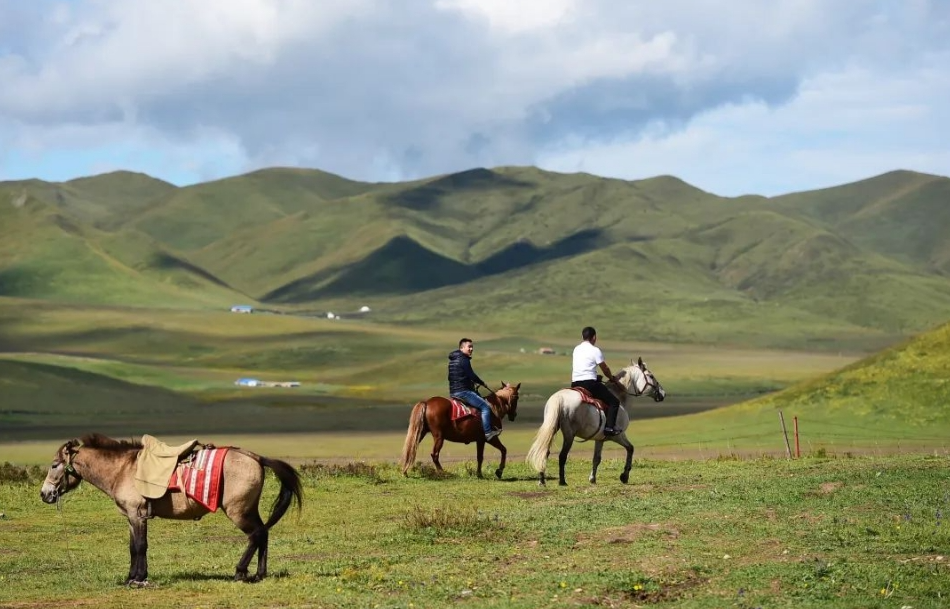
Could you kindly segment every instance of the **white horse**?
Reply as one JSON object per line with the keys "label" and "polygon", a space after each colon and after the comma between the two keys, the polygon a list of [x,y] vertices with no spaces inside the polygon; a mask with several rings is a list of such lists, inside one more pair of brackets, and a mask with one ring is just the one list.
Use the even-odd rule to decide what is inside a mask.
{"label": "white horse", "polygon": [[605,414],[590,404],[582,401],[580,393],[572,389],[562,389],[553,394],[546,403],[543,422],[525,459],[540,475],[540,484],[544,485],[546,481],[545,472],[551,444],[555,434],[560,430],[563,436],[563,442],[559,457],[559,485],[566,485],[565,466],[569,452],[576,437],[580,437],[581,441],[594,440],[595,444],[592,469],[589,479],[590,483],[596,483],[597,470],[601,461],[604,442],[609,440],[619,444],[627,450],[625,467],[620,477],[621,482],[628,483],[634,448],[625,433],[629,420],[625,407],[628,396],[651,395],[656,402],[665,400],[666,392],[642,359],[631,361],[631,365],[621,370],[617,377],[618,383],[607,383],[607,387],[619,398],[621,403],[615,427],[621,430],[620,434],[613,436],[604,436]]}

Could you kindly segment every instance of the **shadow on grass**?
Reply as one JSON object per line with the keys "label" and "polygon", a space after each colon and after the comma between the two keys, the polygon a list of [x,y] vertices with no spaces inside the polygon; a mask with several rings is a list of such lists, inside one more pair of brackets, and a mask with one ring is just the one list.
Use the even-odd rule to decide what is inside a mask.
{"label": "shadow on grass", "polygon": [[[187,582],[218,581],[233,582],[236,584],[245,583],[256,583],[251,581],[245,582],[239,582],[234,580],[234,574],[216,573],[205,573],[181,571],[174,573],[163,579],[169,584]],[[291,576],[287,569],[283,569],[276,571],[268,572],[267,579],[277,579]],[[253,568],[248,575],[253,576]]]}

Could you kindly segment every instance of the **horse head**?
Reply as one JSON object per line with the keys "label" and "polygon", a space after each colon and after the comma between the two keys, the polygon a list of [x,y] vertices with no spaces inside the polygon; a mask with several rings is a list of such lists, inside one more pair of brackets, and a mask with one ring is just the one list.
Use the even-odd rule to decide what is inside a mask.
{"label": "horse head", "polygon": [[505,407],[506,413],[509,421],[514,421],[517,415],[517,407],[521,382],[516,385],[512,385],[502,380],[502,387],[494,394],[499,398],[499,402]]}
{"label": "horse head", "polygon": [[55,503],[61,496],[76,488],[81,483],[82,479],[73,466],[73,462],[81,446],[81,442],[75,439],[65,442],[57,451],[41,488],[40,495],[43,502],[50,504]]}
{"label": "horse head", "polygon": [[631,365],[623,368],[617,376],[619,382],[626,394],[636,397],[647,395],[651,396],[655,401],[660,402],[666,398],[666,392],[654,374],[649,369],[642,358],[631,360]]}

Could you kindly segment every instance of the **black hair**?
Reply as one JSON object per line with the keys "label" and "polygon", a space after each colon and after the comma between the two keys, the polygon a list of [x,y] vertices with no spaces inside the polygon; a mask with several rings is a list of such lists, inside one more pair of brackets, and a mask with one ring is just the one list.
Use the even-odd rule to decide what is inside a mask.
{"label": "black hair", "polygon": [[584,341],[589,341],[596,336],[596,332],[595,328],[589,326],[582,329],[582,337]]}
{"label": "black hair", "polygon": [[472,339],[466,338],[462,338],[459,342],[458,347],[461,348],[463,344],[468,343],[473,343]]}

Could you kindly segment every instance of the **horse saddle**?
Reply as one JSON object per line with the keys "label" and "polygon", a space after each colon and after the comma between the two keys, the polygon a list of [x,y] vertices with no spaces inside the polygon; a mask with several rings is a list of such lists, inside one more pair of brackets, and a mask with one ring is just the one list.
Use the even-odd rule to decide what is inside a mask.
{"label": "horse saddle", "polygon": [[578,386],[569,388],[580,394],[582,403],[589,403],[602,412],[606,414],[609,406],[604,402],[592,396],[592,395],[588,390],[583,387]]}
{"label": "horse saddle", "polygon": [[138,454],[134,479],[135,488],[145,498],[158,498],[164,495],[168,489],[169,480],[178,463],[191,455],[198,443],[197,438],[176,446],[170,446],[149,435],[145,434],[142,438],[143,449]]}
{"label": "horse saddle", "polygon": [[474,416],[476,412],[474,408],[470,407],[460,400],[456,398],[448,398],[452,406],[451,420],[456,420],[468,417],[469,416]]}

